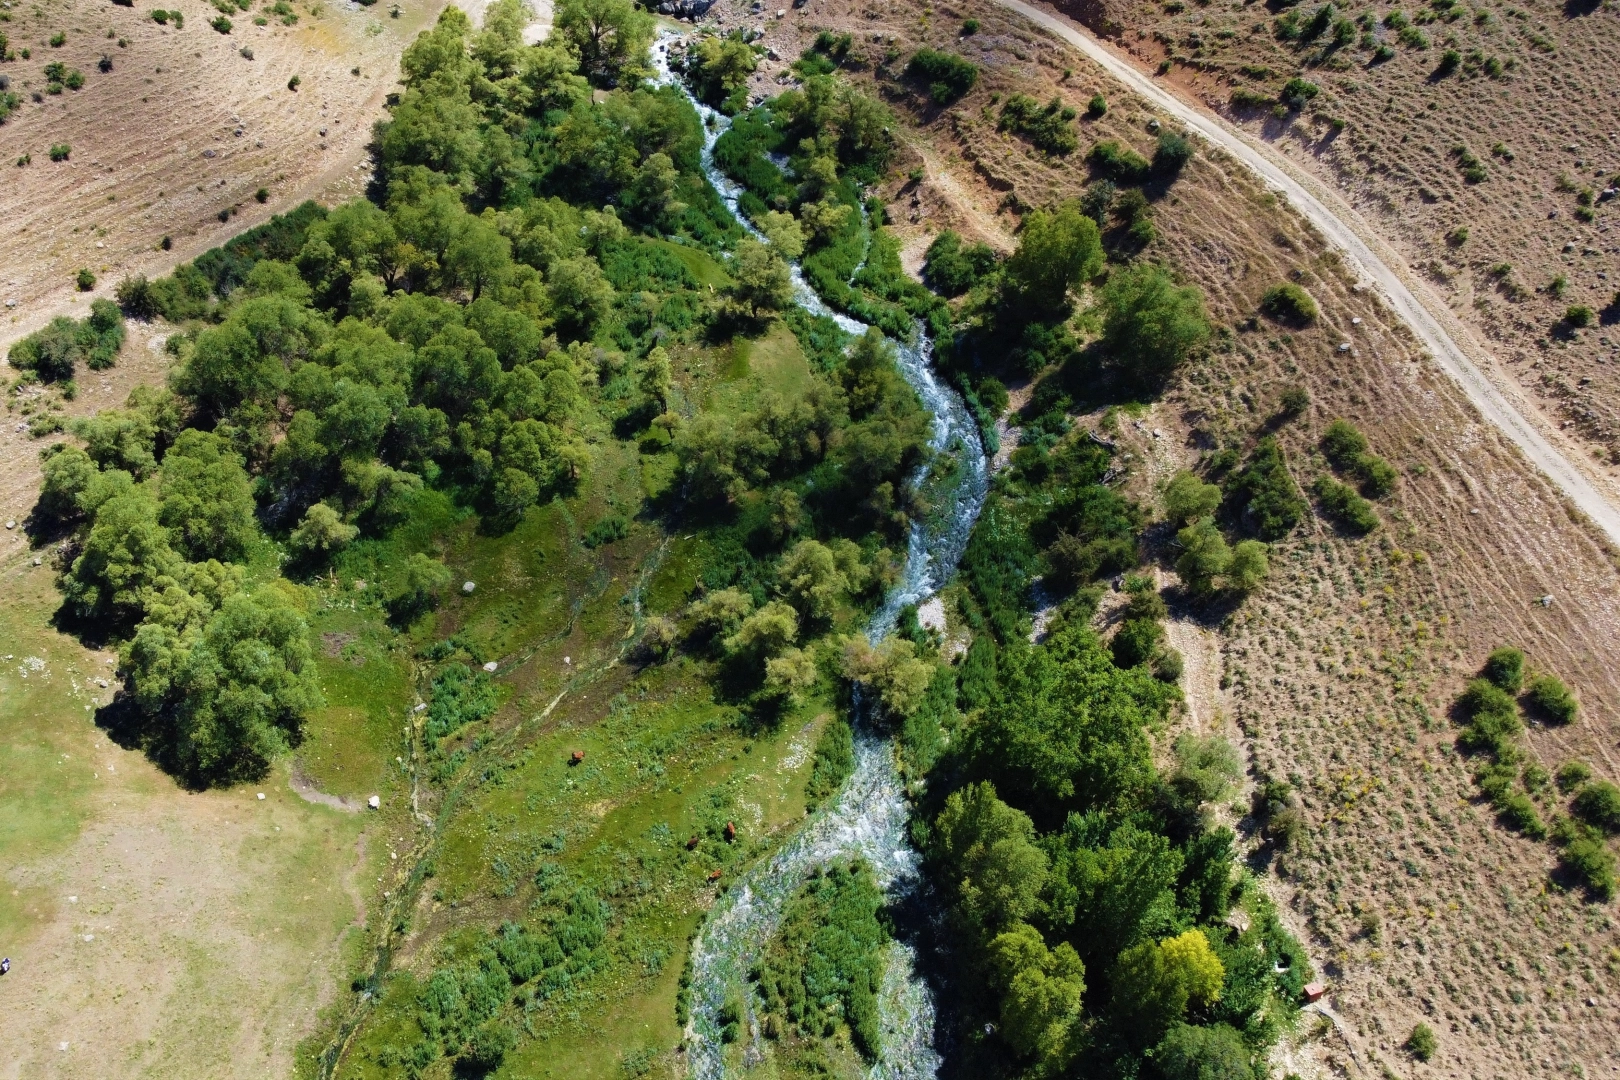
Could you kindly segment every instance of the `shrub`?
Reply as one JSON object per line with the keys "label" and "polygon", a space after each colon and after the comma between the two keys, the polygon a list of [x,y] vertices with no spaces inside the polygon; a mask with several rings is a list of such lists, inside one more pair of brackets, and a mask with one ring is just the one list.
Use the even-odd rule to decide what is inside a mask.
{"label": "shrub", "polygon": [[210,23],[210,26],[218,32],[222,34],[230,34],[233,28],[232,21],[222,15],[215,17]]}
{"label": "shrub", "polygon": [[1616,860],[1600,836],[1583,836],[1572,840],[1561,851],[1561,859],[1566,869],[1597,897],[1606,901],[1614,896],[1616,889],[1615,869]]}
{"label": "shrub", "polygon": [[1584,328],[1590,326],[1595,321],[1596,313],[1592,307],[1585,305],[1572,305],[1565,311],[1564,320],[1567,325],[1574,328]]}
{"label": "shrub", "polygon": [[1104,140],[1095,144],[1088,155],[1088,162],[1101,173],[1121,184],[1139,184],[1147,178],[1151,170],[1150,163],[1138,153],[1114,140]]}
{"label": "shrub", "polygon": [[1066,106],[1056,97],[1043,107],[1029,95],[1014,94],[1004,103],[997,130],[1009,131],[1029,139],[1036,147],[1050,154],[1066,155],[1078,148],[1078,136],[1072,124],[1077,112],[1072,108]]}
{"label": "shrub", "polygon": [[978,67],[957,54],[922,48],[913,55],[905,70],[908,76],[920,79],[928,84],[932,100],[941,105],[949,105],[966,95],[976,83],[978,76]]}
{"label": "shrub", "polygon": [[1514,740],[1522,730],[1517,708],[1512,697],[1487,680],[1475,679],[1459,699],[1458,706],[1470,722],[1458,739],[1465,750],[1488,752],[1499,755],[1512,748]]}
{"label": "shrub", "polygon": [[1325,475],[1318,478],[1313,485],[1313,491],[1326,511],[1352,531],[1364,535],[1376,529],[1380,523],[1370,504],[1349,487]]}
{"label": "shrub", "polygon": [[598,521],[583,537],[583,544],[589,548],[600,547],[628,536],[628,524],[625,518],[619,515],[610,515]]}
{"label": "shrub", "polygon": [[981,243],[963,247],[959,234],[946,229],[929,245],[922,270],[924,281],[940,295],[951,297],[965,293],[992,271],[997,263],[995,252],[987,245]]}
{"label": "shrub", "polygon": [[1503,822],[1509,827],[1533,839],[1543,839],[1547,834],[1547,830],[1537,811],[1533,800],[1526,794],[1521,792],[1508,795],[1499,804],[1498,809]]}
{"label": "shrub", "polygon": [[1178,527],[1214,513],[1220,504],[1221,492],[1218,486],[1201,482],[1194,473],[1184,470],[1174,475],[1165,489],[1162,500],[1167,520]]}
{"label": "shrub", "polygon": [[1350,472],[1361,480],[1363,493],[1373,497],[1383,497],[1393,491],[1397,477],[1395,469],[1381,458],[1368,452],[1368,444],[1364,435],[1346,420],[1338,419],[1329,425],[1320,443],[1324,455],[1335,468]]}
{"label": "shrub", "polygon": [[1266,94],[1247,87],[1239,87],[1234,89],[1230,97],[1230,104],[1235,109],[1242,110],[1258,108],[1268,108],[1277,103],[1276,99]]}
{"label": "shrub", "polygon": [[1261,301],[1261,309],[1279,321],[1301,326],[1313,324],[1317,320],[1319,313],[1317,304],[1307,291],[1295,283],[1285,283],[1273,287],[1264,294]]}
{"label": "shrub", "polygon": [[1108,105],[1105,96],[1098,92],[1089,100],[1086,114],[1088,118],[1099,119],[1108,113]]}
{"label": "shrub", "polygon": [[1447,49],[1442,55],[1441,59],[1433,74],[1435,78],[1444,78],[1454,73],[1461,66],[1462,56],[1456,49]]}
{"label": "shrub", "polygon": [[1482,673],[1491,683],[1507,693],[1517,693],[1521,688],[1523,682],[1524,664],[1524,655],[1522,651],[1510,646],[1504,646],[1493,651],[1486,660]]}
{"label": "shrub", "polygon": [[1227,480],[1227,497],[1238,507],[1247,525],[1264,540],[1280,540],[1294,529],[1304,517],[1308,509],[1287,468],[1284,452],[1274,437],[1268,436],[1260,441],[1246,466]]}
{"label": "shrub", "polygon": [[1311,400],[1308,392],[1303,387],[1293,386],[1284,391],[1279,400],[1279,410],[1282,416],[1289,418],[1297,417],[1303,414],[1309,406]]}
{"label": "shrub", "polygon": [[1279,101],[1293,110],[1300,110],[1320,93],[1320,88],[1315,84],[1301,78],[1296,77],[1287,80],[1279,94]]}
{"label": "shrub", "polygon": [[1592,777],[1592,769],[1582,761],[1570,761],[1561,766],[1554,777],[1561,792],[1568,793],[1578,788]]}
{"label": "shrub", "polygon": [[1156,175],[1173,177],[1178,174],[1194,154],[1192,146],[1187,138],[1180,134],[1167,131],[1160,133],[1152,163],[1152,170]]}
{"label": "shrub", "polygon": [[71,148],[69,144],[63,143],[58,143],[51,146],[48,152],[49,159],[53,162],[61,162],[69,160],[71,153]]}
{"label": "shrub", "polygon": [[1405,1045],[1415,1058],[1423,1062],[1427,1062],[1431,1060],[1438,1048],[1436,1035],[1431,1027],[1424,1023],[1419,1023],[1414,1027]]}
{"label": "shrub", "polygon": [[1611,834],[1620,832],[1620,788],[1608,781],[1596,781],[1583,787],[1572,802],[1572,809],[1584,821]]}
{"label": "shrub", "polygon": [[964,36],[970,36],[976,33],[980,27],[978,20],[970,18],[964,21],[962,25],[961,31]]}
{"label": "shrub", "polygon": [[82,268],[75,274],[75,283],[78,290],[82,292],[92,291],[96,284],[96,278],[93,272],[87,268]]}
{"label": "shrub", "polygon": [[296,92],[301,82],[301,76],[295,75],[289,79],[287,86],[288,90],[291,91]]}
{"label": "shrub", "polygon": [[1538,675],[1530,684],[1528,692],[1531,704],[1552,721],[1562,724],[1570,723],[1575,719],[1578,709],[1577,701],[1562,681],[1553,675]]}

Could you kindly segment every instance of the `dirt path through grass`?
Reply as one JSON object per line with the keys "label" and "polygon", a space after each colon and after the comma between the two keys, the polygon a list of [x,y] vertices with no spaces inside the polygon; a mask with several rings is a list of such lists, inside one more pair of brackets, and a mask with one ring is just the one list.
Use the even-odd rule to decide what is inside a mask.
{"label": "dirt path through grass", "polygon": [[1017,0],[994,0],[998,5],[1020,14],[1072,46],[1158,109],[1164,111],[1197,135],[1234,156],[1285,197],[1333,245],[1345,252],[1355,269],[1378,288],[1392,308],[1489,423],[1498,429],[1613,541],[1620,544],[1620,509],[1592,480],[1589,474],[1549,440],[1533,409],[1515,393],[1511,397],[1464,350],[1434,311],[1448,312],[1443,304],[1426,305],[1408,284],[1405,269],[1369,227],[1333,193],[1292,166],[1269,147],[1171,94],[1071,20]]}

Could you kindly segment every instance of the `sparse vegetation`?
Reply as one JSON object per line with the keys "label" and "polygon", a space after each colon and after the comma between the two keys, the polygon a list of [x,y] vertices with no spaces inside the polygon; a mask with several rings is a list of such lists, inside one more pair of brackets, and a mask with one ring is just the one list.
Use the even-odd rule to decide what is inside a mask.
{"label": "sparse vegetation", "polygon": [[1315,300],[1299,285],[1290,282],[1277,285],[1267,290],[1261,301],[1261,309],[1278,320],[1303,327],[1312,324],[1317,320],[1319,312]]}
{"label": "sparse vegetation", "polygon": [[949,105],[966,95],[976,84],[979,72],[977,66],[957,54],[924,48],[913,54],[906,67],[907,76],[921,81],[928,86],[930,96],[937,105]]}
{"label": "sparse vegetation", "polygon": [[998,129],[1012,132],[1026,138],[1038,148],[1050,154],[1066,155],[1078,148],[1078,135],[1074,127],[1075,110],[1055,98],[1042,108],[1034,98],[1021,94],[1013,94],[1002,106]]}

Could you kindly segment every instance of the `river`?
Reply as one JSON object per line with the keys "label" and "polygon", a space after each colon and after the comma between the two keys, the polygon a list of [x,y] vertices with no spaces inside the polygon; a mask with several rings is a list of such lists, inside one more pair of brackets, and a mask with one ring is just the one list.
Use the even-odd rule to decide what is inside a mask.
{"label": "river", "polygon": [[[907,838],[908,808],[890,740],[864,721],[857,707],[854,772],[844,786],[778,850],[738,878],[717,901],[693,943],[691,1017],[687,1032],[692,1074],[700,1080],[724,1080],[726,1071],[718,1017],[728,992],[738,992],[745,1002],[745,1059],[759,1060],[761,1035],[747,981],[747,972],[779,925],[786,904],[813,869],[839,860],[863,859],[892,900],[917,887],[919,856]],[[976,424],[959,395],[939,378],[932,367],[932,343],[919,325],[914,343],[896,342],[899,368],[933,417],[932,460],[912,482],[930,489],[939,508],[911,527],[903,576],[868,623],[866,634],[874,644],[892,632],[901,609],[927,599],[953,575],[988,492],[989,468]],[[878,1005],[884,1035],[878,1057],[868,1073],[871,1080],[932,1080],[940,1061],[934,1045],[935,1014],[931,991],[916,970],[916,956],[910,945],[896,940],[890,946]],[[705,140],[701,163],[708,178],[746,230],[764,239],[737,209],[741,188],[715,167],[711,151],[731,120],[686,94],[703,121]],[[807,284],[796,262],[791,268],[795,299],[806,311],[831,318],[851,334],[865,334],[868,325],[829,308]],[[679,38],[667,34],[653,45],[652,58],[660,81],[687,90],[669,66],[669,48]]]}

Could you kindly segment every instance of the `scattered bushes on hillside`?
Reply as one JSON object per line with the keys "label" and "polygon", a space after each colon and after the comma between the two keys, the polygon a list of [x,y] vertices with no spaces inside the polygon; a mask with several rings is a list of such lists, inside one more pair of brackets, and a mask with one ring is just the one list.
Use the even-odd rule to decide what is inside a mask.
{"label": "scattered bushes on hillside", "polygon": [[981,243],[963,246],[961,237],[952,230],[943,230],[927,248],[922,273],[926,283],[942,296],[953,297],[965,293],[995,270],[998,260],[996,254],[988,245]]}
{"label": "scattered bushes on hillside", "polygon": [[1348,421],[1339,418],[1329,425],[1320,443],[1324,455],[1334,468],[1353,474],[1359,479],[1364,494],[1376,498],[1383,498],[1394,490],[1397,474],[1388,462],[1369,451],[1366,437]]}
{"label": "scattered bushes on hillside", "polygon": [[1153,170],[1150,162],[1134,150],[1114,140],[1104,140],[1094,144],[1086,158],[1098,173],[1120,184],[1129,185],[1140,184],[1147,180]]}
{"label": "scattered bushes on hillside", "polygon": [[1241,522],[1263,540],[1274,541],[1286,536],[1303,520],[1308,509],[1288,469],[1282,447],[1273,436],[1267,436],[1259,442],[1244,467],[1231,475],[1224,485],[1227,501]]}
{"label": "scattered bushes on hillside", "polygon": [[1283,283],[1268,289],[1262,298],[1260,307],[1263,311],[1279,321],[1297,326],[1307,326],[1315,323],[1319,314],[1318,307],[1315,301],[1306,290],[1294,283]]}
{"label": "scattered bushes on hillside", "polygon": [[1438,1041],[1432,1028],[1424,1023],[1419,1023],[1413,1029],[1406,1042],[1406,1047],[1418,1061],[1427,1062],[1432,1059],[1438,1048]]}
{"label": "scattered bushes on hillside", "polygon": [[9,351],[8,361],[13,368],[32,373],[43,381],[54,382],[72,379],[77,365],[82,362],[92,370],[102,370],[113,365],[125,339],[125,324],[117,304],[107,300],[94,300],[88,317],[79,321],[59,315],[44,328],[18,341]]}
{"label": "scattered bushes on hillside", "polygon": [[1356,534],[1365,535],[1378,527],[1379,519],[1369,503],[1352,489],[1328,476],[1321,476],[1313,483],[1313,491],[1327,512]]}
{"label": "scattered bushes on hillside", "polygon": [[1315,84],[1304,79],[1296,77],[1290,79],[1285,83],[1278,96],[1279,101],[1291,110],[1298,111],[1320,94],[1320,88]]}
{"label": "scattered bushes on hillside", "polygon": [[1527,693],[1528,699],[1532,706],[1547,719],[1555,723],[1566,724],[1573,722],[1577,716],[1578,705],[1573,695],[1561,680],[1551,674],[1540,674],[1531,680]]}
{"label": "scattered bushes on hillside", "polygon": [[937,105],[949,105],[966,95],[976,84],[979,72],[977,66],[958,54],[922,48],[911,57],[905,70],[908,77],[917,79],[928,85],[931,98]]}
{"label": "scattered bushes on hillside", "polygon": [[1043,107],[1032,97],[1022,94],[1013,94],[1003,103],[997,130],[1012,132],[1027,139],[1039,149],[1047,153],[1061,156],[1072,153],[1078,148],[1078,136],[1073,123],[1076,117],[1076,110],[1063,104],[1060,98],[1054,98]]}

